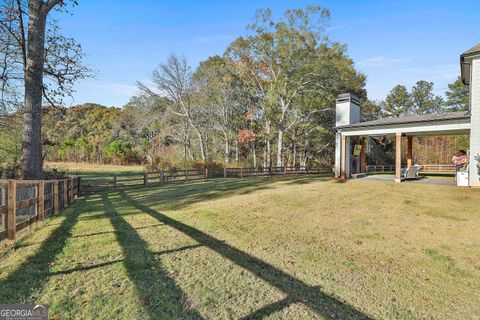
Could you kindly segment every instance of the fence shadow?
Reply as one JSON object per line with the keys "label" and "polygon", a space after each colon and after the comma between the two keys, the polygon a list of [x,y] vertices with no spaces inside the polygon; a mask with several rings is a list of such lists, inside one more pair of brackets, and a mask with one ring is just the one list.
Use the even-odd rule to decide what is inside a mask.
{"label": "fence shadow", "polygon": [[117,241],[121,246],[125,257],[123,261],[128,276],[134,285],[144,306],[147,310],[151,319],[177,318],[186,319],[201,319],[200,314],[193,310],[186,308],[185,304],[186,300],[186,296],[183,292],[176,284],[173,279],[169,277],[166,271],[155,258],[157,254],[161,254],[195,248],[199,245],[197,245],[156,253],[149,250],[147,241],[143,240],[134,228],[116,210],[114,205],[107,194],[103,194],[102,199],[106,216],[109,218],[115,230],[115,236]]}
{"label": "fence shadow", "polygon": [[240,250],[199,230],[171,218],[139,202],[134,199],[124,191],[118,191],[122,198],[128,200],[130,204],[140,211],[149,215],[161,222],[181,232],[245,269],[283,292],[287,295],[287,299],[266,306],[245,317],[247,319],[253,318],[257,319],[262,318],[293,303],[299,302],[309,307],[318,314],[328,319],[373,319],[349,304],[323,292],[319,287],[311,286],[296,278],[278,269],[266,262]]}
{"label": "fence shadow", "polygon": [[[67,244],[67,240],[71,235],[72,230],[78,220],[80,212],[77,207],[72,209],[74,210],[69,209],[64,213],[65,217],[58,227],[51,233],[47,239],[43,241],[40,247],[35,254],[31,256],[12,273],[4,279],[0,281],[0,302],[5,304],[22,303],[31,303],[31,297],[34,292],[41,289],[49,278],[50,274],[50,265],[61,252]],[[74,206],[80,207],[85,204],[85,199],[79,199]]]}

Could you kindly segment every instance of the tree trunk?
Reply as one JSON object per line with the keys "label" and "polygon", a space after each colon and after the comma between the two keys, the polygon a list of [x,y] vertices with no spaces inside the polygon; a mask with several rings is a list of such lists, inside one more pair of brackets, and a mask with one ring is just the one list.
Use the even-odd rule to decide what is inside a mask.
{"label": "tree trunk", "polygon": [[277,151],[277,167],[282,167],[283,161],[283,137],[284,131],[283,126],[279,126],[278,131]]}
{"label": "tree trunk", "polygon": [[254,141],[252,146],[253,158],[253,167],[256,168],[257,168],[257,164],[256,151],[255,143]]}
{"label": "tree trunk", "polygon": [[239,150],[238,141],[236,138],[235,149],[235,162],[238,163],[239,161]]}
{"label": "tree trunk", "polygon": [[263,168],[266,168],[267,166],[267,139],[265,139],[265,144],[263,148]]}
{"label": "tree trunk", "polygon": [[199,130],[195,128],[196,133],[199,140],[200,149],[200,153],[202,161],[206,161],[205,145],[204,138],[202,134]]}
{"label": "tree trunk", "polygon": [[270,167],[272,166],[271,159],[271,144],[270,140],[271,128],[270,123],[267,123],[267,131],[266,146],[267,150],[266,159],[267,164],[266,166]]}
{"label": "tree trunk", "polygon": [[229,138],[227,133],[224,134],[225,144],[225,156],[224,154],[225,160],[225,164],[228,164],[229,162],[230,153],[230,149]]}
{"label": "tree trunk", "polygon": [[296,143],[294,143],[293,146],[293,162],[292,164],[294,168],[296,166],[296,162],[297,148]]}
{"label": "tree trunk", "polygon": [[41,179],[43,163],[42,158],[41,126],[42,106],[43,78],[45,34],[47,11],[43,1],[33,0],[28,2],[29,10],[27,53],[27,61],[25,69],[24,128],[22,146],[21,175],[22,179]]}

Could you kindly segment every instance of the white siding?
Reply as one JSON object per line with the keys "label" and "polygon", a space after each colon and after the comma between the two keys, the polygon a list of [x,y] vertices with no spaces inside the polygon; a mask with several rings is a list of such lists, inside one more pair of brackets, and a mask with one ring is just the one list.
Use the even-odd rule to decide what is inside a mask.
{"label": "white siding", "polygon": [[350,104],[350,124],[352,124],[360,122],[360,108],[358,105],[351,103]]}
{"label": "white siding", "polygon": [[335,176],[336,178],[340,177],[341,171],[340,173],[341,165],[341,133],[339,132],[336,133],[335,152]]}
{"label": "white siding", "polygon": [[[356,123],[360,121],[360,107],[356,103],[352,103],[352,101],[346,101],[344,102],[337,102],[336,107],[336,126],[341,126]],[[335,176],[338,177],[340,176],[340,171],[344,169],[348,178],[350,175],[351,159],[350,154],[351,156],[350,138],[347,139],[346,158],[346,168],[341,168],[341,137],[340,133],[337,133],[336,138],[335,165]]]}
{"label": "white siding", "polygon": [[480,187],[480,163],[474,157],[480,157],[480,58],[476,58],[472,63],[470,88],[471,98],[471,124],[470,147],[470,168],[469,172],[470,178],[470,186]]}
{"label": "white siding", "polygon": [[359,106],[353,103],[349,102],[344,102],[340,103],[336,103],[336,126],[340,126],[347,125],[359,122],[360,118],[360,110]]}

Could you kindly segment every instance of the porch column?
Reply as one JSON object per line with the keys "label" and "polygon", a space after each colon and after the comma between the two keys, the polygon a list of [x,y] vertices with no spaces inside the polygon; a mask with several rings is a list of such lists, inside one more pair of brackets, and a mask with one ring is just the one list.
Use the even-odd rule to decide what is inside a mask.
{"label": "porch column", "polygon": [[365,151],[366,145],[366,141],[365,137],[361,137],[360,140],[361,149],[360,158],[360,172],[362,173],[366,172],[366,149]]}
{"label": "porch column", "polygon": [[412,136],[408,136],[407,153],[407,168],[412,166],[413,164],[413,138]]}
{"label": "porch column", "polygon": [[396,157],[395,178],[395,182],[401,182],[401,156],[402,156],[401,152],[402,134],[401,132],[397,132],[396,135]]}
{"label": "porch column", "polygon": [[346,146],[347,138],[345,135],[342,135],[341,138],[341,171],[340,178],[344,180],[346,179],[346,162],[347,164],[346,158],[346,154],[347,150]]}

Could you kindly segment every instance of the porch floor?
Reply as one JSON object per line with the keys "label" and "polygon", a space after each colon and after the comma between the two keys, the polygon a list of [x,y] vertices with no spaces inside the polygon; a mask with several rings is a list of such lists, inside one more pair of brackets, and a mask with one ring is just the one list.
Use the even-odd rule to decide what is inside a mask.
{"label": "porch floor", "polygon": [[[430,184],[431,185],[445,185],[456,186],[455,177],[436,177],[424,176],[417,180],[404,180],[403,184],[404,183]],[[368,175],[360,179],[369,180],[393,181],[395,181],[395,176],[392,174],[376,174],[372,175]]]}

